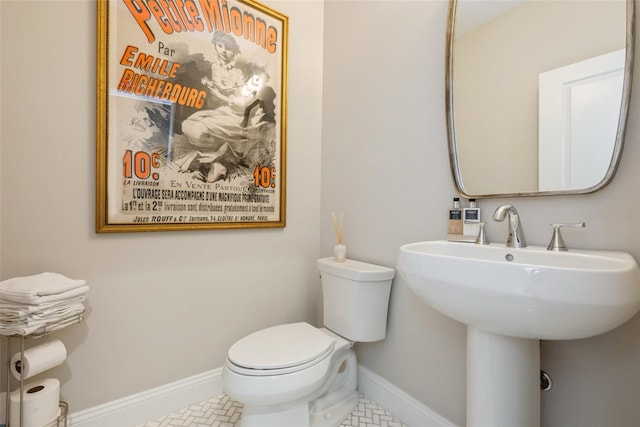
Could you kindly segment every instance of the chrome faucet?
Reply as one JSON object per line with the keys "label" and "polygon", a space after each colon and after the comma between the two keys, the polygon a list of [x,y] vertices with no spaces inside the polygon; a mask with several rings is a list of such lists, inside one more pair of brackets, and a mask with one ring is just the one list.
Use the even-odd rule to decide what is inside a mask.
{"label": "chrome faucet", "polygon": [[493,220],[502,222],[508,214],[509,232],[506,247],[523,248],[527,246],[518,211],[517,211],[515,207],[511,205],[502,205],[496,209],[493,215]]}

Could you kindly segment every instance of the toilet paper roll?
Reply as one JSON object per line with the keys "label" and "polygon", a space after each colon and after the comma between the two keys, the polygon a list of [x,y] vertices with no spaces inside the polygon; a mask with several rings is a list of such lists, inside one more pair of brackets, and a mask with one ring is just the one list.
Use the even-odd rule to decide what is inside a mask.
{"label": "toilet paper roll", "polygon": [[11,371],[14,377],[19,380],[21,370],[23,374],[23,379],[26,379],[59,365],[66,359],[67,353],[64,344],[58,340],[55,340],[33,347],[24,351],[23,359],[20,352],[14,354],[10,362]]}
{"label": "toilet paper roll", "polygon": [[[58,415],[59,408],[60,386],[59,380],[51,378],[33,382],[24,386],[23,398],[22,427],[42,427],[53,421]],[[15,426],[20,426],[20,388],[10,393],[10,425]]]}

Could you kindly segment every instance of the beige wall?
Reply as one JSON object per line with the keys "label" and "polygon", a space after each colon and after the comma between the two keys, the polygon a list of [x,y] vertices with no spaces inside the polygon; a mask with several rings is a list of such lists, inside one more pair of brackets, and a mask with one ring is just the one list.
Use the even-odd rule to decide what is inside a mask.
{"label": "beige wall", "polygon": [[[322,165],[322,249],[326,254],[335,242],[330,216],[332,211],[345,211],[344,239],[350,257],[394,267],[399,245],[413,241],[445,238],[447,213],[454,191],[448,164],[444,103],[444,38],[447,3],[439,1],[327,1],[325,11],[325,32]],[[360,363],[370,368],[452,421],[464,425],[465,415],[465,328],[430,309],[416,298],[398,276],[392,287],[387,339],[383,342],[357,345]]]}
{"label": "beige wall", "polygon": [[[405,242],[444,238],[446,234],[446,212],[454,192],[448,165],[444,111],[444,55],[446,8],[445,1],[328,1],[325,11],[325,31],[322,162],[322,251],[327,254],[334,243],[330,211],[345,211],[345,238],[350,256],[387,265],[395,265],[398,247]],[[552,375],[555,387],[543,396],[543,426],[630,427],[640,426],[640,315],[616,330],[598,337],[574,341],[542,342],[542,367]],[[359,361],[459,425],[465,425],[465,327],[441,315],[416,299],[403,281],[396,278],[393,285],[388,336],[383,343],[358,345]],[[490,240],[504,243],[507,235],[506,224],[489,221],[493,210],[502,203],[512,202],[520,212],[529,244],[546,245],[551,235],[550,223],[586,221],[588,228],[565,232],[565,240],[571,247],[627,250],[640,260],[640,193],[637,189],[640,176],[640,91],[635,90],[632,100],[627,140],[619,171],[612,184],[596,194],[582,196],[480,200]],[[636,72],[636,86],[640,81],[640,67]]]}
{"label": "beige wall", "polygon": [[[404,242],[445,238],[446,212],[454,192],[447,156],[444,111],[444,34],[447,4],[443,1],[327,1],[325,7],[315,1],[267,2],[290,16],[288,224],[284,230],[260,230],[98,235],[93,232],[94,166],[94,4],[85,2],[0,2],[2,54],[1,227],[0,241],[2,278],[52,270],[87,279],[91,287],[89,320],[59,334],[70,351],[68,362],[53,373],[62,379],[64,396],[74,412],[221,366],[230,343],[251,330],[286,321],[315,319],[319,295],[315,258],[330,253],[334,240],[330,212],[345,211],[345,242],[353,258],[395,266],[398,247]],[[637,398],[640,394],[640,320],[638,316],[618,330],[592,339],[543,343],[543,367],[553,376],[555,388],[543,396],[543,425],[632,427],[640,424]],[[393,284],[388,335],[384,342],[358,345],[359,361],[461,426],[465,419],[465,328],[419,302],[399,278]],[[502,202],[512,202],[519,208],[530,244],[546,244],[550,236],[549,223],[585,220],[588,228],[565,233],[569,246],[628,250],[640,260],[640,194],[636,190],[640,172],[635,166],[640,160],[640,91],[633,96],[627,144],[616,180],[602,192],[583,196],[479,201],[485,218]],[[505,224],[488,223],[489,238],[503,242],[506,236]]]}
{"label": "beige wall", "polygon": [[94,231],[95,133],[95,2],[85,1],[1,1],[2,124],[2,221],[1,225],[2,279],[46,271],[55,271],[86,280],[91,288],[87,321],[54,335],[64,341],[69,351],[68,362],[50,373],[61,379],[63,398],[77,411],[223,366],[227,348],[236,340],[255,329],[290,321],[315,320],[320,287],[315,261],[319,254],[321,92],[322,46],[322,3],[317,1],[290,2],[268,1],[270,6],[290,16],[290,30],[287,225],[284,229],[209,231],[96,235]]}

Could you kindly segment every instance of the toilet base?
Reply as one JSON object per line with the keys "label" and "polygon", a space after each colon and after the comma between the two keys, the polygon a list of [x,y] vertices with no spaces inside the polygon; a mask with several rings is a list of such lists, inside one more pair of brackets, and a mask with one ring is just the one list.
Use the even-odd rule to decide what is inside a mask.
{"label": "toilet base", "polygon": [[357,361],[355,353],[350,346],[337,351],[332,358],[329,374],[324,384],[317,392],[293,402],[276,405],[254,405],[244,402],[243,414],[240,419],[239,427],[335,427],[348,417],[360,400],[357,391]]}
{"label": "toilet base", "polygon": [[359,396],[357,392],[353,392],[349,397],[329,408],[325,408],[322,412],[310,412],[309,408],[309,404],[305,402],[299,405],[293,407],[289,407],[285,410],[275,411],[270,407],[266,412],[259,407],[245,407],[238,425],[238,427],[326,427],[334,427],[338,425],[348,417],[356,407],[359,401]]}
{"label": "toilet base", "polygon": [[328,408],[321,412],[310,412],[310,427],[334,427],[342,423],[352,412],[356,407],[359,401],[359,397],[357,392],[353,392],[350,396],[332,407]]}
{"label": "toilet base", "polygon": [[309,416],[308,403],[304,402],[295,406],[290,406],[285,409],[278,411],[271,407],[267,408],[256,406],[251,406],[245,405],[238,427],[280,427],[309,426]]}
{"label": "toilet base", "polygon": [[310,423],[310,427],[334,427],[339,425],[353,410],[357,406],[359,399],[357,391],[357,375],[358,369],[355,351],[350,347],[340,354],[335,356],[332,365],[331,375],[326,384],[326,386],[315,400],[311,402],[309,409]]}

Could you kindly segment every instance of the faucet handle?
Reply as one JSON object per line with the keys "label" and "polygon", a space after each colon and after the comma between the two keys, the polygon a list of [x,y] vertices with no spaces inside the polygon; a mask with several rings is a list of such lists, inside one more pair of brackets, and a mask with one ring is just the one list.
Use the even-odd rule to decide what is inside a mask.
{"label": "faucet handle", "polygon": [[475,243],[475,244],[482,245],[488,245],[489,243],[488,239],[486,237],[485,227],[486,223],[484,222],[480,222],[479,225],[479,232],[476,238]]}
{"label": "faucet handle", "polygon": [[580,223],[564,224],[550,224],[553,228],[553,232],[551,240],[546,250],[557,251],[568,251],[561,234],[560,229],[563,227],[584,228],[586,225],[585,221]]}

